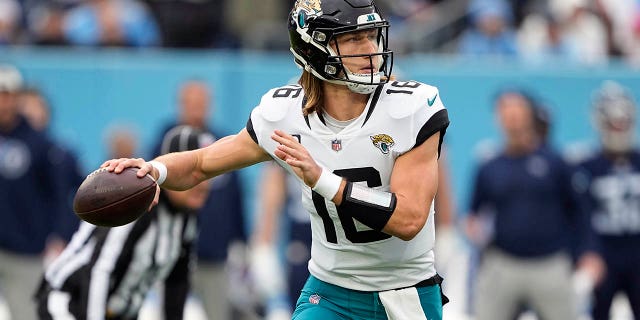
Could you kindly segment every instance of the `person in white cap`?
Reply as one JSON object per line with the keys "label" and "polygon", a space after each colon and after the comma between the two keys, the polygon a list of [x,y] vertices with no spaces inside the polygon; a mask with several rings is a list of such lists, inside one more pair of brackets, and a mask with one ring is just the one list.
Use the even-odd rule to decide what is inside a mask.
{"label": "person in white cap", "polygon": [[44,133],[33,129],[19,112],[18,99],[23,86],[22,76],[16,68],[10,65],[0,65],[0,221],[0,287],[8,304],[12,319],[29,320],[36,319],[35,309],[31,301],[32,294],[36,287],[43,264],[42,256],[51,240],[58,237],[65,224],[59,218],[63,208],[63,190],[62,179],[54,161],[56,147]]}

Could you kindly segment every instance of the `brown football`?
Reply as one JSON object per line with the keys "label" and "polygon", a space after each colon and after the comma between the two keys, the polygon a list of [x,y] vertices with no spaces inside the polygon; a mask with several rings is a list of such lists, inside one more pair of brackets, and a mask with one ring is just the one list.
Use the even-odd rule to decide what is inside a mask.
{"label": "brown football", "polygon": [[156,182],[150,175],[140,178],[136,175],[138,168],[128,168],[119,174],[110,172],[105,169],[99,169],[88,175],[78,189],[74,198],[74,210],[77,216],[83,220],[98,226],[114,227],[127,224],[135,220],[147,211],[154,198],[156,190]]}

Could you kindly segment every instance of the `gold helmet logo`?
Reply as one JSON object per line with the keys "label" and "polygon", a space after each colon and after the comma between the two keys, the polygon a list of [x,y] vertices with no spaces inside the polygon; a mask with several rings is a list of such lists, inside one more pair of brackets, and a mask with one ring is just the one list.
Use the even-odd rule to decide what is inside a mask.
{"label": "gold helmet logo", "polygon": [[386,134],[376,134],[378,135],[370,136],[373,144],[384,154],[388,154],[390,150],[395,144],[393,138]]}
{"label": "gold helmet logo", "polygon": [[321,7],[321,0],[297,0],[296,4],[295,5],[296,11],[303,10],[309,13],[317,14],[318,13],[322,10]]}

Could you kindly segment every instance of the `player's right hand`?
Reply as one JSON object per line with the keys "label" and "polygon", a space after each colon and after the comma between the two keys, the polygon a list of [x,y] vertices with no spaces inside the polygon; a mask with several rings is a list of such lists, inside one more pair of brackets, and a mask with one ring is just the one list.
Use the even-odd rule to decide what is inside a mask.
{"label": "player's right hand", "polygon": [[[137,172],[137,176],[141,178],[148,174],[152,176],[155,181],[157,181],[159,174],[150,163],[141,158],[121,158],[117,159],[113,159],[105,161],[99,168],[107,168],[108,172],[113,172],[119,174],[125,169],[131,167],[136,167],[140,169]],[[153,201],[148,209],[149,210],[158,203],[159,199],[160,188],[159,185],[156,185],[156,192]]]}
{"label": "player's right hand", "polygon": [[293,170],[298,177],[302,179],[307,186],[312,187],[316,184],[322,172],[322,168],[318,165],[305,147],[301,144],[292,136],[280,130],[275,130],[270,138],[279,143],[274,153],[276,156],[287,163]]}
{"label": "player's right hand", "polygon": [[113,172],[119,174],[125,169],[129,167],[136,167],[141,169],[137,173],[137,177],[142,177],[148,174],[152,175],[156,180],[157,178],[157,171],[155,177],[154,172],[152,165],[147,162],[141,158],[120,158],[118,159],[113,159],[105,161],[99,168],[107,168],[108,172]]}

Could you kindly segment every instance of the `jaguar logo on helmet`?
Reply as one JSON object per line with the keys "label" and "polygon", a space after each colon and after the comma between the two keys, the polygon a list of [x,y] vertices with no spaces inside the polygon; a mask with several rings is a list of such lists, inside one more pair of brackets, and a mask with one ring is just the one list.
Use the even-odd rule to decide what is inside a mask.
{"label": "jaguar logo on helmet", "polygon": [[295,4],[295,11],[304,10],[309,13],[320,14],[322,10],[321,5],[321,0],[297,0]]}
{"label": "jaguar logo on helmet", "polygon": [[307,28],[307,19],[310,17],[314,17],[322,15],[321,0],[297,0],[294,6],[294,12],[297,12],[297,21],[300,28]]}

